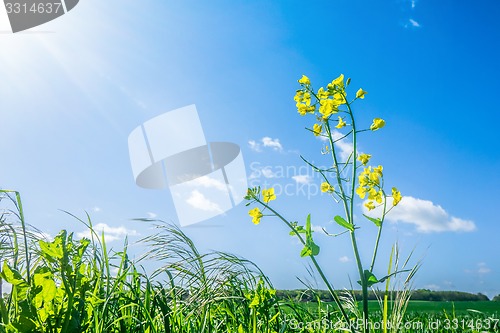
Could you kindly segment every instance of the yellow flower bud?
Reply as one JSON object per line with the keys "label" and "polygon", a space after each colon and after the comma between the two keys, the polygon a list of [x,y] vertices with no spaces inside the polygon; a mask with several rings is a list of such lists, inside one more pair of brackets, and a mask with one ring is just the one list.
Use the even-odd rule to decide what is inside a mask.
{"label": "yellow flower bud", "polygon": [[302,75],[302,78],[298,80],[299,83],[303,85],[310,85],[311,83],[308,77],[304,75]]}
{"label": "yellow flower bud", "polygon": [[339,129],[340,129],[346,126],[347,125],[345,121],[343,120],[341,116],[339,116],[338,119],[338,123],[335,127]]}
{"label": "yellow flower bud", "polygon": [[357,159],[364,165],[366,165],[369,161],[371,157],[371,155],[367,154],[360,154]]}
{"label": "yellow flower bud", "polygon": [[367,93],[367,92],[360,88],[357,92],[356,94],[356,98],[364,99],[364,97]]}
{"label": "yellow flower bud", "polygon": [[314,124],[313,127],[313,133],[315,136],[319,136],[321,134],[322,130],[322,125],[318,124]]}
{"label": "yellow flower bud", "polygon": [[375,118],[373,121],[372,125],[370,126],[370,130],[375,131],[379,129],[384,127],[385,125],[385,121],[383,119],[379,118]]}

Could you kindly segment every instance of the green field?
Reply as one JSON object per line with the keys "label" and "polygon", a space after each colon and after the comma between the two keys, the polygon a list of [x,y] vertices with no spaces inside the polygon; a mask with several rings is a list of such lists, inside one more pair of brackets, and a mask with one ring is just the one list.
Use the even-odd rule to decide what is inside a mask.
{"label": "green field", "polygon": [[[407,313],[422,313],[431,314],[446,313],[450,315],[456,314],[460,316],[475,313],[478,311],[487,315],[494,315],[498,316],[500,313],[500,302],[486,301],[466,301],[450,302],[428,301],[410,301],[408,306]],[[369,307],[371,312],[375,312],[380,310],[380,304],[376,301],[369,301]],[[307,308],[311,310],[316,309],[318,307],[317,303],[307,303]],[[327,305],[330,307],[335,308],[334,303],[323,303],[322,306]]]}

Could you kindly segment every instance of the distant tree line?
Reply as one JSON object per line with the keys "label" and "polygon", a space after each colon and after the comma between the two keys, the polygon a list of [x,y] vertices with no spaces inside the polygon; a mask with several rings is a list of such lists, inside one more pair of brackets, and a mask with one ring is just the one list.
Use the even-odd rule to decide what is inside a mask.
{"label": "distant tree line", "polygon": [[[476,294],[456,291],[434,291],[426,289],[413,290],[410,300],[429,301],[489,301],[489,298],[485,295],[480,293]],[[326,302],[332,302],[333,300],[328,291],[324,290],[305,290],[300,289],[296,290],[277,290],[276,296],[281,300],[292,300],[302,302],[315,302],[319,300]],[[370,291],[368,295],[368,300],[376,300],[383,297],[384,293],[383,291],[378,292]],[[353,293],[357,300],[362,300],[362,292],[357,290],[348,292]],[[394,299],[396,296],[396,291],[389,292],[389,299]],[[492,301],[500,301],[500,295],[494,297]]]}

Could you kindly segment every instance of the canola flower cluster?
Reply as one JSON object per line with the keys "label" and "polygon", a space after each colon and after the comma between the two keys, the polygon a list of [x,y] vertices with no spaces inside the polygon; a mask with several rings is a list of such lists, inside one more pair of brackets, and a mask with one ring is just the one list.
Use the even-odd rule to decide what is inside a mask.
{"label": "canola flower cluster", "polygon": [[[267,204],[271,201],[276,199],[275,191],[273,187],[268,189],[263,189],[262,192],[263,202]],[[252,209],[247,213],[252,217],[252,221],[255,225],[259,224],[261,219],[264,215],[261,210],[257,207],[256,207]],[[251,190],[249,190],[249,195],[251,195]]]}
{"label": "canola flower cluster", "polygon": [[[313,90],[310,79],[304,74],[298,81],[302,88],[297,90],[294,99],[298,112],[302,116],[311,114],[316,116],[317,123],[313,124],[311,131],[314,136],[322,136],[327,137],[332,134],[324,129],[332,121],[336,122],[335,128],[341,129],[349,125],[344,118],[337,113],[350,113],[350,104],[355,100],[360,99],[364,99],[367,92],[360,87],[357,91],[354,100],[347,103],[347,97],[346,88],[351,82],[349,77],[346,81],[343,74],[342,74],[327,84],[326,88],[320,87],[317,91]],[[372,157],[370,154],[362,153],[357,155],[357,159],[364,167],[358,178],[358,182],[359,186],[356,190],[356,194],[363,200],[366,198],[364,205],[368,210],[373,210],[379,205],[385,204],[386,195],[383,189],[383,168],[381,165],[374,167],[367,165]],[[264,214],[257,206],[249,211],[253,224],[259,224]],[[262,190],[262,200],[266,205],[271,201],[276,199],[273,188]],[[374,118],[369,128],[372,131],[376,131],[384,127],[386,123],[382,118]],[[402,197],[400,191],[393,186],[391,195],[393,199],[392,206],[396,206],[401,201]],[[327,180],[320,185],[321,191],[325,193],[335,193],[335,189]],[[339,108],[344,105],[347,105],[349,112]],[[336,120],[331,119],[333,115],[338,115]],[[357,168],[356,163],[353,162],[354,167]],[[254,196],[260,193],[253,193]]]}

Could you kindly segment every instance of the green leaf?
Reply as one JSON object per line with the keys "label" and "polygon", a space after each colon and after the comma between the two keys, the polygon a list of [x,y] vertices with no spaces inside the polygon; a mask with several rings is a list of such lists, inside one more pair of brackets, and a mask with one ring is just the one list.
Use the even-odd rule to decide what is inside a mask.
{"label": "green leaf", "polygon": [[312,237],[311,218],[310,213],[307,217],[306,222],[305,235],[306,233],[306,243],[300,254],[302,258],[303,257],[310,256],[314,256],[318,255],[320,251],[320,247],[316,244],[314,242]]}
{"label": "green leaf", "polygon": [[13,285],[14,286],[27,288],[28,286],[27,282],[25,281],[20,272],[15,269],[10,267],[7,262],[8,261],[4,261],[1,274],[5,281]]}
{"label": "green leaf", "polygon": [[[382,280],[380,281],[376,278],[374,274],[368,270],[365,270],[364,273],[364,279],[367,285],[367,287],[370,287],[375,284],[380,282],[384,282]],[[358,284],[362,285],[361,281],[358,281],[357,280]]]}
{"label": "green leaf", "polygon": [[341,226],[351,231],[351,232],[354,231],[354,226],[346,221],[345,219],[338,215],[334,217],[335,222]]}
{"label": "green leaf", "polygon": [[379,218],[373,218],[368,216],[364,214],[363,215],[363,216],[372,222],[378,227],[381,227],[382,225],[382,220]]}

